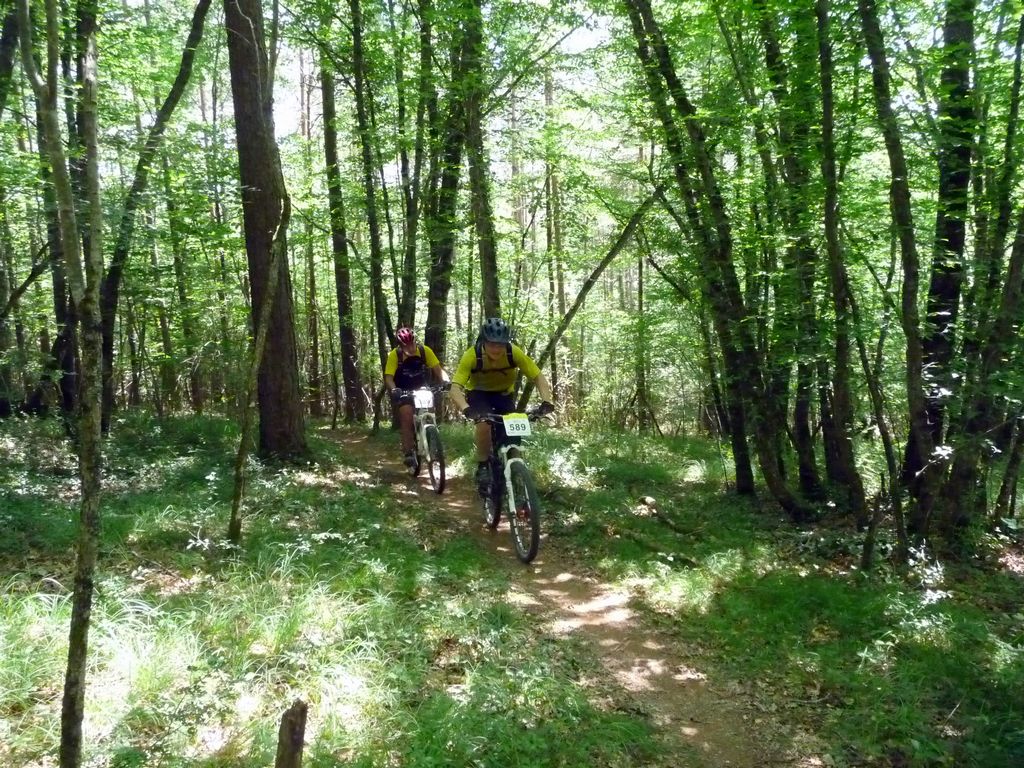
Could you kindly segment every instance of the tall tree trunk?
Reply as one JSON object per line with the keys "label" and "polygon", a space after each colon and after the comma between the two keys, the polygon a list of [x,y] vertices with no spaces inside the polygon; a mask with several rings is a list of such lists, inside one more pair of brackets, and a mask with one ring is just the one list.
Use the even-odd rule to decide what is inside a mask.
{"label": "tall tree trunk", "polygon": [[168,159],[165,154],[162,158],[163,168],[163,177],[168,217],[168,225],[171,243],[176,293],[186,365],[188,366],[189,396],[193,411],[200,415],[203,411],[205,396],[195,325],[195,319],[188,291],[185,263],[181,216],[174,196]]}
{"label": "tall tree trunk", "polygon": [[[871,61],[876,113],[885,143],[890,165],[890,206],[893,223],[899,243],[903,273],[901,320],[906,346],[906,363],[905,378],[910,426],[908,441],[913,441],[920,457],[932,457],[934,443],[930,429],[923,368],[924,363],[919,314],[920,263],[914,229],[908,170],[899,129],[892,104],[891,76],[875,0],[857,0],[868,55]],[[910,532],[917,537],[926,536],[939,476],[938,467],[928,460],[918,475],[916,503],[912,507],[909,522]]]}
{"label": "tall tree trunk", "polygon": [[816,7],[822,101],[822,150],[821,171],[824,182],[824,219],[828,268],[835,321],[835,344],[831,393],[831,419],[837,438],[832,442],[835,452],[835,480],[843,492],[842,503],[851,510],[862,527],[867,521],[867,509],[863,483],[856,466],[852,440],[853,404],[850,386],[851,369],[850,358],[850,291],[839,234],[839,205],[834,130],[833,68],[829,8],[829,0],[817,0]]}
{"label": "tall tree trunk", "polygon": [[[964,279],[964,253],[975,126],[974,96],[970,83],[971,66],[974,56],[974,12],[976,0],[948,0],[943,28],[942,71],[938,99],[937,141],[939,178],[933,258],[926,313],[926,323],[922,333],[923,381],[927,396],[928,427],[933,445],[942,442],[946,403],[950,394],[956,390],[952,367],[962,284]],[[930,459],[929,454],[922,452],[913,432],[907,445],[904,474],[908,478],[916,476]]]}
{"label": "tall tree trunk", "polygon": [[[436,101],[433,80],[433,52],[432,33],[434,9],[431,0],[419,0],[420,49],[412,178],[405,186],[406,213],[401,293],[401,306],[399,310],[399,321],[411,327],[415,324],[417,266],[416,259],[423,192],[422,177],[427,139],[431,127],[428,121],[431,101]],[[401,80],[401,75],[396,61],[396,79]],[[408,166],[408,157],[403,155],[403,167]]]}
{"label": "tall tree trunk", "polygon": [[457,196],[466,136],[465,102],[462,93],[465,87],[466,67],[469,56],[470,37],[461,30],[452,54],[452,74],[446,108],[439,155],[436,165],[438,169],[438,187],[433,199],[433,210],[426,223],[426,232],[430,246],[431,266],[428,283],[428,311],[425,332],[425,341],[441,359],[445,359],[448,315],[447,305],[451,282],[457,222]]}
{"label": "tall tree trunk", "polygon": [[[627,7],[637,43],[639,57],[647,75],[651,98],[664,129],[681,194],[685,200],[694,195],[683,153],[680,131],[666,105],[669,96],[676,115],[683,122],[696,163],[700,181],[700,192],[710,220],[706,225],[700,222],[706,289],[711,302],[717,335],[722,343],[732,409],[741,403],[752,408],[754,440],[763,476],[773,497],[796,521],[810,516],[810,509],[789,490],[779,469],[778,436],[782,429],[782,417],[767,391],[732,258],[732,231],[703,127],[679,80],[667,46],[647,0],[627,0]],[[735,434],[744,419],[737,413],[730,418]]]}
{"label": "tall tree trunk", "polygon": [[[288,203],[274,131],[272,91],[264,34],[261,0],[224,0],[224,5],[239,162],[243,216],[252,300],[253,335],[258,331],[259,309],[267,286],[275,241],[285,242]],[[260,367],[257,386],[260,418],[259,453],[266,457],[288,458],[307,454],[299,380],[290,275],[286,258],[281,258],[277,267],[278,286],[270,316],[266,353]]]}
{"label": "tall tree trunk", "polygon": [[369,100],[367,70],[363,47],[363,26],[361,0],[349,0],[352,19],[352,60],[354,75],[355,102],[366,202],[366,212],[370,243],[370,271],[371,289],[374,301],[374,314],[381,368],[384,364],[385,346],[383,340],[393,341],[394,333],[383,288],[383,254],[377,208],[373,144],[373,138],[367,105]]}
{"label": "tall tree trunk", "polygon": [[[171,337],[169,317],[162,289],[161,268],[158,257],[158,249],[155,237],[153,237],[150,246],[151,287],[156,295],[155,308],[157,314],[161,343],[161,355],[159,364],[160,378],[160,388],[156,398],[156,408],[158,416],[162,418],[168,408],[174,409],[177,399],[176,374],[173,343]],[[150,216],[150,224],[155,232],[155,217]]]}
{"label": "tall tree trunk", "polygon": [[466,66],[467,83],[466,92],[466,150],[468,158],[472,214],[478,243],[483,309],[485,317],[501,316],[500,288],[497,261],[497,239],[490,196],[489,164],[484,144],[482,102],[485,96],[482,58],[484,54],[482,0],[471,0],[468,6],[466,21],[467,49],[469,56]]}
{"label": "tall tree trunk", "polygon": [[78,6],[79,80],[79,129],[83,144],[83,208],[89,220],[90,250],[82,256],[78,219],[57,110],[59,43],[59,20],[56,0],[46,1],[47,71],[45,81],[36,70],[29,0],[18,0],[23,70],[36,95],[47,156],[58,204],[59,229],[58,238],[66,263],[71,299],[83,321],[77,428],[81,506],[67,668],[62,702],[60,760],[61,768],[76,768],[80,766],[88,637],[99,536],[101,455],[100,450],[100,394],[101,348],[99,306],[99,286],[102,275],[102,209],[100,205],[96,113],[96,3],[84,2]]}
{"label": "tall tree trunk", "polygon": [[320,65],[323,112],[325,157],[331,226],[331,234],[335,276],[343,386],[345,397],[345,419],[347,423],[360,422],[365,419],[365,400],[363,395],[358,363],[358,347],[356,342],[348,246],[344,205],[338,161],[335,95],[335,86],[333,72],[326,57],[321,57]]}

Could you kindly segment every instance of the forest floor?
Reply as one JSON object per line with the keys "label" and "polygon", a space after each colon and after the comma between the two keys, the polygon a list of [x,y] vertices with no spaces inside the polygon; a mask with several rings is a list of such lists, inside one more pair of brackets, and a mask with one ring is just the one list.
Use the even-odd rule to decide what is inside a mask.
{"label": "forest floor", "polygon": [[[395,433],[311,424],[309,460],[287,467],[249,463],[241,547],[225,542],[238,426],[222,416],[155,417],[133,411],[121,417],[105,447],[103,522],[92,624],[85,728],[86,764],[108,768],[244,768],[273,764],[280,713],[298,697],[309,703],[305,764],[311,768],[436,768],[441,765],[626,768],[885,768],[1006,767],[1024,765],[1024,548],[1015,519],[984,533],[984,558],[957,565],[922,556],[898,576],[884,559],[893,546],[890,528],[879,531],[879,561],[869,574],[860,570],[861,535],[836,511],[812,525],[794,526],[775,505],[729,492],[727,455],[703,435],[659,438],[576,429],[537,430],[527,453],[544,508],[540,555],[529,567],[516,560],[507,526],[487,531],[466,473],[472,462],[472,431],[462,423],[443,426],[450,484],[441,497],[402,468]],[[6,420],[0,431],[0,766],[51,768],[56,765],[79,494],[74,453],[56,421]]]}
{"label": "forest floor", "polygon": [[390,488],[398,504],[413,496],[443,517],[450,535],[468,535],[494,558],[494,567],[509,573],[513,585],[507,599],[533,614],[542,630],[555,636],[574,634],[583,639],[617,685],[622,699],[614,705],[648,718],[664,741],[667,765],[748,768],[767,766],[796,766],[800,768],[830,764],[831,760],[819,756],[822,744],[794,724],[783,724],[770,713],[781,709],[767,694],[752,696],[734,682],[720,679],[703,667],[702,656],[656,626],[634,604],[629,590],[606,579],[551,537],[543,534],[538,557],[528,565],[521,564],[515,556],[507,520],[503,517],[497,529],[489,530],[480,519],[480,500],[471,480],[450,469],[447,485],[442,495],[433,492],[425,466],[417,478],[410,477],[397,451],[385,448],[394,438],[375,439],[346,430],[327,433],[342,445],[347,457],[366,468],[377,483]]}

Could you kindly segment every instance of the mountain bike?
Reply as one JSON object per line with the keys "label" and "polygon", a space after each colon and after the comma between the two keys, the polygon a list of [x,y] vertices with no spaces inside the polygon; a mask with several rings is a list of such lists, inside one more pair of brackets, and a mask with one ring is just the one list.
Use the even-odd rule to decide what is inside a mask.
{"label": "mountain bike", "polygon": [[481,492],[483,521],[491,529],[495,529],[500,521],[502,506],[506,501],[506,510],[517,557],[524,563],[529,563],[537,556],[540,536],[540,504],[535,483],[522,455],[521,440],[532,435],[532,423],[544,417],[535,412],[498,415],[493,413],[480,415],[476,420],[488,423],[491,429],[491,453],[489,457],[490,482],[486,493]]}
{"label": "mountain bike", "polygon": [[416,462],[408,469],[413,478],[418,476],[424,463],[426,463],[433,490],[439,494],[443,493],[446,481],[446,466],[444,450],[436,420],[434,409],[434,394],[446,391],[448,386],[422,387],[410,390],[413,400],[414,413],[413,417],[416,442]]}

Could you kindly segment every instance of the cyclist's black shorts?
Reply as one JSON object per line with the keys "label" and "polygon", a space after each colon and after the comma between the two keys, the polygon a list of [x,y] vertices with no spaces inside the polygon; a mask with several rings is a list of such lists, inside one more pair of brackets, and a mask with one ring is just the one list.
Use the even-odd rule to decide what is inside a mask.
{"label": "cyclist's black shorts", "polygon": [[[490,413],[504,415],[515,411],[515,402],[514,395],[497,392],[491,392],[475,390],[471,390],[466,393],[468,405],[472,408],[480,410],[486,410]],[[498,445],[509,444],[521,445],[521,437],[510,437],[506,435],[503,424],[499,423],[494,425],[494,432]]]}
{"label": "cyclist's black shorts", "polygon": [[470,407],[479,410],[486,410],[491,413],[502,414],[512,413],[515,409],[514,395],[500,392],[491,392],[476,390],[471,390],[466,393],[467,402]]}

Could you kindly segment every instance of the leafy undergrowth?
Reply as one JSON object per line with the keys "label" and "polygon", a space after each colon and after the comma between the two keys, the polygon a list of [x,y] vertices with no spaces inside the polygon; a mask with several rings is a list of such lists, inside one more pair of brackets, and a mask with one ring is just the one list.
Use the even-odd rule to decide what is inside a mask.
{"label": "leafy undergrowth", "polygon": [[[228,513],[231,461],[237,435],[229,422],[208,418],[171,419],[158,423],[134,416],[118,424],[109,444],[101,564],[91,635],[86,724],[87,764],[109,766],[249,766],[272,764],[280,715],[296,697],[310,702],[305,766],[455,765],[604,766],[654,765],[663,759],[650,724],[618,700],[597,671],[597,662],[577,641],[545,635],[522,609],[505,601],[508,579],[478,547],[456,535],[424,537],[424,514],[413,504],[397,508],[392,496],[324,440],[315,444],[316,463],[278,471],[253,465],[243,549],[234,552],[222,540]],[[0,765],[54,765],[70,603],[76,486],[74,465],[58,429],[44,422],[0,422],[0,599]]]}
{"label": "leafy undergrowth", "polygon": [[[1024,570],[1003,567],[953,568],[922,558],[906,580],[888,575],[884,562],[870,577],[857,570],[862,539],[844,521],[827,519],[813,527],[795,528],[770,504],[762,508],[724,492],[722,461],[714,446],[702,441],[641,439],[619,435],[612,441],[597,435],[558,438],[550,435],[539,441],[534,465],[547,492],[550,531],[582,561],[592,564],[603,576],[629,586],[653,619],[678,637],[753,700],[785,721],[802,723],[832,745],[829,756],[836,766],[1024,766]],[[1014,542],[992,542],[994,550]]]}

